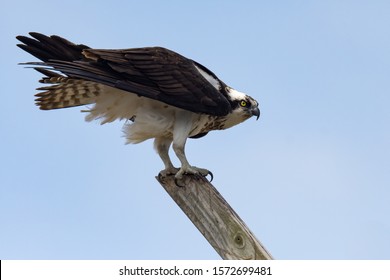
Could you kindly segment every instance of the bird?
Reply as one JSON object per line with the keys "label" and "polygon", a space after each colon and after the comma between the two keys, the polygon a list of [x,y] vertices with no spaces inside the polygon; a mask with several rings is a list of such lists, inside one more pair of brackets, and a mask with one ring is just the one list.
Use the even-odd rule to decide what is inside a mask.
{"label": "bird", "polygon": [[[185,153],[185,146],[188,138],[201,138],[213,130],[223,130],[234,126],[254,116],[257,120],[260,115],[259,103],[252,97],[227,85],[210,70],[201,64],[178,53],[163,47],[145,47],[122,49],[95,49],[82,44],[76,44],[55,34],[49,36],[36,32],[30,32],[28,37],[20,35],[15,38],[22,43],[16,45],[41,61],[20,63],[31,67],[45,76],[39,82],[45,85],[37,88],[36,105],[43,110],[51,110],[85,105],[85,121],[99,120],[104,124],[119,120],[126,120],[123,129],[127,143],[139,143],[149,139],[154,139],[154,147],[165,167],[158,175],[165,176],[174,175],[177,186],[183,186],[178,182],[188,175],[210,176],[213,180],[213,173],[207,169],[190,165]],[[174,167],[169,155],[170,146],[182,165],[178,168]]]}

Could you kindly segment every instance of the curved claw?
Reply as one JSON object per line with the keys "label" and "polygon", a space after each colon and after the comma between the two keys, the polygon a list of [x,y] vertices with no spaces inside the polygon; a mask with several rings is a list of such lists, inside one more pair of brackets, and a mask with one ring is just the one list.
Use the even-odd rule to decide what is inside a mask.
{"label": "curved claw", "polygon": [[209,182],[212,182],[214,177],[212,172],[211,171],[207,171],[209,172],[204,176],[205,178],[209,175],[210,175],[210,179]]}
{"label": "curved claw", "polygon": [[179,182],[179,179],[175,177],[174,180],[175,183],[177,187],[181,187],[179,188],[185,187],[185,185],[181,185],[177,182]]}
{"label": "curved claw", "polygon": [[[205,170],[208,172],[204,175],[200,173],[201,172],[193,174],[189,173],[185,173],[183,174],[190,175],[196,175],[201,176],[207,180],[211,183],[213,181],[214,177],[214,176],[213,172],[212,172],[208,170]],[[183,179],[181,177],[180,179],[175,176],[175,185],[179,187],[180,188],[182,188],[186,186],[184,185],[179,184],[179,180]],[[208,177],[210,174],[210,180],[207,179],[207,175]]]}

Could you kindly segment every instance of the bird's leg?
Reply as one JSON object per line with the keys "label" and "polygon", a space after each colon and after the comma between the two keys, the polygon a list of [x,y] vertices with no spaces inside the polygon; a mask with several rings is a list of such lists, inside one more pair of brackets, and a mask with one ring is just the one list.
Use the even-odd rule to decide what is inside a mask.
{"label": "bird's leg", "polygon": [[175,177],[176,181],[182,179],[184,174],[197,174],[201,175],[205,177],[210,174],[212,181],[212,174],[209,170],[192,166],[189,163],[186,157],[185,152],[185,147],[186,141],[192,128],[192,113],[188,112],[182,112],[176,115],[176,121],[173,132],[173,149],[176,155],[181,162],[181,166],[180,170],[176,173]]}
{"label": "bird's leg", "polygon": [[183,175],[186,174],[193,174],[193,175],[197,174],[201,175],[206,178],[207,174],[211,176],[211,182],[213,178],[213,174],[210,171],[206,169],[193,166],[190,165],[185,155],[184,146],[186,145],[178,145],[177,143],[173,143],[173,148],[175,152],[181,163],[181,167],[179,171],[176,173],[175,178],[178,179],[182,179]]}
{"label": "bird's leg", "polygon": [[179,169],[174,167],[170,159],[168,151],[170,146],[172,142],[172,138],[155,138],[154,145],[155,149],[159,155],[163,162],[165,166],[164,170],[160,171],[160,175],[164,176],[176,174],[179,170]]}

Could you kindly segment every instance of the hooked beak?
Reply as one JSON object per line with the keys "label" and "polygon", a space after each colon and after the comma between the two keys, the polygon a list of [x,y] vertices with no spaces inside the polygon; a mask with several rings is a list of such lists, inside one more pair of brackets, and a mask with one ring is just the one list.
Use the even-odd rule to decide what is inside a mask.
{"label": "hooked beak", "polygon": [[260,116],[260,111],[258,107],[256,107],[251,110],[252,116],[256,116],[257,117],[256,120],[258,120]]}

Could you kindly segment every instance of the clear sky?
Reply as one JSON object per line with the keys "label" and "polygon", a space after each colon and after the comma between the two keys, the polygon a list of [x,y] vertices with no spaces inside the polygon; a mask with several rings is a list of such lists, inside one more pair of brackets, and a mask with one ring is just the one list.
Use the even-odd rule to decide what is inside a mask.
{"label": "clear sky", "polygon": [[214,174],[214,185],[276,259],[390,259],[390,1],[384,1],[150,1],[70,1],[0,1],[1,57],[0,170],[0,259],[220,259],[217,254],[153,177],[164,167],[149,141],[136,145],[125,145],[121,130],[123,123],[118,122],[101,126],[98,122],[86,123],[79,108],[41,112],[34,104],[34,93],[41,75],[16,63],[36,60],[16,47],[15,35],[25,35],[31,31],[60,35],[72,41],[98,48],[125,48],[163,45],[207,66],[229,85],[252,96],[259,101],[262,114],[258,122],[253,118],[238,126],[222,132],[212,132],[207,137],[187,142],[187,155],[192,164],[210,169]]}

